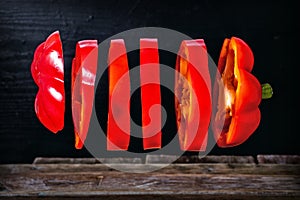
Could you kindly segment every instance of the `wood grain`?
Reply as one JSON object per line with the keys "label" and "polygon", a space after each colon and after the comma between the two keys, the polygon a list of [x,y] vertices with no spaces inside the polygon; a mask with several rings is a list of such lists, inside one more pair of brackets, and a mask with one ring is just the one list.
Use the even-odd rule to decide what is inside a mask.
{"label": "wood grain", "polygon": [[[0,165],[1,178],[0,181],[0,198],[7,199],[12,198],[27,199],[34,199],[40,197],[48,199],[62,199],[66,198],[70,199],[83,198],[109,198],[118,197],[118,199],[141,198],[159,197],[161,199],[175,198],[197,199],[195,198],[214,199],[295,199],[300,198],[299,185],[300,187],[299,177],[300,179],[299,169],[300,165],[260,164],[227,164],[223,163],[213,164],[172,164],[165,168],[151,173],[125,173],[113,170],[102,164],[50,164]],[[139,164],[123,164],[123,168],[136,168],[143,165]]]}

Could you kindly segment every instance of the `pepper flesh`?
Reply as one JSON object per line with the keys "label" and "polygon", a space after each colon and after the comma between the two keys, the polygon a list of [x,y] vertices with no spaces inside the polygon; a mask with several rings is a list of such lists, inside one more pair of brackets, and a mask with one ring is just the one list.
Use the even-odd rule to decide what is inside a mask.
{"label": "pepper flesh", "polygon": [[262,95],[261,86],[258,80],[251,73],[254,62],[254,56],[249,46],[242,40],[233,36],[231,39],[225,39],[221,52],[218,64],[218,70],[221,76],[217,77],[214,87],[214,107],[218,109],[214,112],[213,125],[213,129],[215,138],[219,147],[229,147],[238,145],[246,141],[259,125],[260,119],[260,111],[258,107],[260,103]]}
{"label": "pepper flesh", "polygon": [[211,104],[211,89],[210,76],[208,68],[208,58],[205,44],[203,39],[199,39],[195,40],[184,40],[181,44],[177,57],[176,68],[177,73],[175,79],[175,106],[180,148],[184,151],[205,151],[207,144],[207,133],[210,121],[212,105]]}
{"label": "pepper flesh", "polygon": [[160,81],[159,60],[158,47],[158,43],[157,39],[147,38],[141,38],[140,41],[140,73],[141,93],[142,115],[142,123],[143,141],[143,145],[144,149],[148,149],[161,148],[161,139],[162,135],[161,130],[161,100]]}
{"label": "pepper flesh", "polygon": [[56,133],[64,128],[64,123],[65,102],[64,79],[64,66],[62,44],[60,38],[59,32],[57,31],[49,36],[46,41],[40,44],[35,51],[33,61],[31,65],[31,73],[33,78],[39,89],[35,99],[35,111],[38,118],[44,126],[54,133]]}
{"label": "pepper flesh", "polygon": [[[130,82],[128,62],[124,40],[120,39],[111,40],[109,51],[108,60],[109,67],[108,68],[109,90],[109,106],[107,128],[107,150],[127,150],[129,145],[130,137],[130,102],[129,104],[130,96]],[[122,76],[122,82],[118,83],[120,80]]]}
{"label": "pepper flesh", "polygon": [[75,58],[73,59],[72,66],[72,77],[71,81],[72,101],[72,114],[74,127],[75,139],[75,148],[80,149],[82,148],[88,132],[91,114],[93,105],[94,97],[94,86],[97,69],[98,47],[97,40],[84,40],[78,42],[76,46]]}

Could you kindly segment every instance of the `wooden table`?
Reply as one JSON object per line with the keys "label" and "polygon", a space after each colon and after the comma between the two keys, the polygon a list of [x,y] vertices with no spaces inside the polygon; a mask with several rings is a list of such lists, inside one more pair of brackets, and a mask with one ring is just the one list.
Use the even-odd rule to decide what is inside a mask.
{"label": "wooden table", "polygon": [[[255,158],[248,156],[244,157],[234,156],[210,156],[200,159],[196,157],[182,157],[174,163],[157,171],[149,173],[130,173],[120,172],[106,166],[93,158],[71,159],[73,158],[37,158],[33,164],[12,164],[0,165],[0,199],[36,199],[42,197],[46,199],[128,199],[136,198],[143,199],[151,199],[155,198],[164,199],[281,199],[300,199],[300,171],[299,156],[267,156],[262,155]],[[117,164],[129,170],[135,167],[143,166],[154,167],[168,161],[169,156],[154,156],[146,158],[145,164],[138,159],[134,159],[130,158],[122,160],[124,164]]]}

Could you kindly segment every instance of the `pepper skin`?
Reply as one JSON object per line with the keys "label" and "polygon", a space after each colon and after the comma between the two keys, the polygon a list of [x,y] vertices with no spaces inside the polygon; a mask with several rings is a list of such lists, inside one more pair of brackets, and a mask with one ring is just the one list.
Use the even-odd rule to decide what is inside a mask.
{"label": "pepper skin", "polygon": [[109,97],[109,103],[107,129],[107,150],[127,150],[129,145],[130,137],[130,97],[130,83],[129,70],[126,50],[124,40],[122,39],[117,39],[115,40],[111,40],[109,51],[108,60]]}
{"label": "pepper skin", "polygon": [[64,81],[64,66],[62,44],[60,38],[59,32],[57,31],[49,36],[46,41],[40,44],[35,51],[33,61],[31,65],[31,73],[33,78],[39,89],[35,99],[35,111],[38,118],[43,125],[51,131],[55,133],[63,129],[64,125],[65,100]]}
{"label": "pepper skin", "polygon": [[212,107],[211,98],[211,89],[210,76],[208,68],[208,57],[205,43],[201,38],[196,40],[184,40],[181,44],[177,57],[176,68],[177,73],[175,79],[175,106],[180,148],[184,151],[206,151],[208,129],[210,121]]}
{"label": "pepper skin", "polygon": [[94,97],[94,86],[97,69],[98,47],[97,40],[85,40],[77,42],[76,49],[75,57],[72,63],[72,76],[71,80],[72,102],[72,114],[74,127],[75,137],[75,148],[80,149],[82,148],[88,132],[91,114],[93,105]]}
{"label": "pepper skin", "polygon": [[231,39],[225,39],[221,52],[218,64],[218,70],[220,74],[216,79],[214,87],[213,106],[216,110],[214,112],[212,121],[214,134],[216,140],[219,147],[229,147],[238,145],[246,141],[259,125],[260,119],[260,111],[258,107],[262,97],[262,90],[259,82],[251,73],[254,62],[254,56],[249,46],[242,40],[233,36]]}
{"label": "pepper skin", "polygon": [[[157,39],[146,38],[142,38],[140,41],[140,73],[141,93],[142,115],[142,123],[143,141],[143,145],[144,149],[150,149],[161,148],[161,139],[162,135],[161,130],[161,102],[160,79],[159,59],[158,48],[158,44]],[[151,107],[155,105],[152,110]]]}

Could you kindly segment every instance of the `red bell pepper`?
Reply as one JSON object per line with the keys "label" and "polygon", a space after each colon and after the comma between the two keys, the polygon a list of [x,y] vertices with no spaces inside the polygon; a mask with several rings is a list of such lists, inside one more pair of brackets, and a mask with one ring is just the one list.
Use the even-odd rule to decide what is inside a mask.
{"label": "red bell pepper", "polygon": [[33,61],[31,65],[31,73],[33,78],[39,89],[35,99],[35,111],[38,118],[44,126],[54,133],[56,133],[61,130],[64,126],[65,99],[64,82],[64,66],[62,44],[60,38],[59,32],[57,31],[49,36],[46,41],[40,44],[35,51]]}
{"label": "red bell pepper", "polygon": [[87,135],[88,130],[91,116],[94,98],[94,86],[97,69],[98,47],[97,40],[85,40],[77,42],[76,49],[75,57],[72,63],[72,77],[71,81],[72,101],[72,114],[74,126],[75,138],[75,148],[80,149],[82,148]]}
{"label": "red bell pepper", "polygon": [[184,40],[181,44],[177,57],[176,68],[177,73],[175,79],[175,106],[180,148],[185,151],[205,151],[207,144],[207,133],[210,121],[212,107],[211,104],[211,89],[210,76],[208,68],[208,57],[204,40],[200,39],[195,40]]}
{"label": "red bell pepper", "polygon": [[260,111],[258,107],[262,98],[262,89],[260,83],[251,73],[254,62],[254,56],[249,46],[242,40],[233,36],[231,39],[225,39],[221,52],[218,64],[218,70],[222,77],[217,77],[214,87],[214,101],[213,106],[216,110],[213,117],[213,129],[215,138],[219,147],[227,147],[239,145],[248,139],[258,126],[261,118]]}
{"label": "red bell pepper", "polygon": [[108,60],[109,67],[108,68],[109,90],[109,106],[107,128],[107,150],[127,150],[129,145],[130,135],[130,82],[128,62],[124,40],[120,39],[111,40],[109,51]]}
{"label": "red bell pepper", "polygon": [[[142,115],[142,123],[143,141],[143,145],[144,149],[161,148],[161,139],[162,135],[161,130],[161,104],[160,81],[160,74],[159,61],[158,46],[157,39],[148,39],[140,39],[140,75],[141,93]],[[150,108],[156,104],[160,106],[156,106],[150,113]]]}

